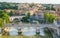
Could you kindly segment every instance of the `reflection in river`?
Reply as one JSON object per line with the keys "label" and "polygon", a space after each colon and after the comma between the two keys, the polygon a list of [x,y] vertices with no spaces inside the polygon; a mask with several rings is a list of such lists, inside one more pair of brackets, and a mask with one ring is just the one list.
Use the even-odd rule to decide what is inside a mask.
{"label": "reflection in river", "polygon": [[32,27],[28,27],[30,28],[26,27],[21,30],[23,35],[27,36],[31,36],[36,35],[36,29]]}

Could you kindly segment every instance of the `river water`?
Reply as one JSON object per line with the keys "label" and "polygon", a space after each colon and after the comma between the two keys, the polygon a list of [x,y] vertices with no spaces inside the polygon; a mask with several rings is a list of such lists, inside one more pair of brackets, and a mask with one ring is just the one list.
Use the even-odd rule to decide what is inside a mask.
{"label": "river water", "polygon": [[52,38],[52,36],[51,36],[47,34],[48,35],[42,36],[38,35],[32,36],[24,36],[20,35],[16,36],[1,36],[0,38]]}
{"label": "river water", "polygon": [[45,36],[42,36],[38,34],[32,36],[28,36],[22,35],[12,36],[6,35],[0,36],[0,38],[52,38],[52,36],[50,34],[46,33],[45,32]]}
{"label": "river water", "polygon": [[[30,30],[26,32],[25,30],[23,34],[26,34],[24,35],[18,34],[20,35],[14,36],[4,35],[0,36],[0,38],[52,38],[52,35],[49,33],[45,33],[45,35],[43,36],[39,34],[35,33],[37,34],[33,33],[34,31],[32,29],[31,32],[29,32]],[[32,35],[30,34],[30,33],[33,32],[31,33],[36,35]],[[26,29],[27,28],[23,29],[26,30]],[[42,29],[41,32],[42,34]],[[48,30],[48,32],[49,32],[49,31]],[[29,35],[30,35],[30,36],[29,37]]]}

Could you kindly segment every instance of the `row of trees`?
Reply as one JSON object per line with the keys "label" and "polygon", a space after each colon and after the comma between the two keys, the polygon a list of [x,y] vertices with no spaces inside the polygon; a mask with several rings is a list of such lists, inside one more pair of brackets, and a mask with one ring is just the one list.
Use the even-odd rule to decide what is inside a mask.
{"label": "row of trees", "polygon": [[23,22],[27,22],[28,24],[30,17],[30,12],[27,12],[26,16],[22,18],[21,22],[22,21]]}
{"label": "row of trees", "polygon": [[[41,23],[41,22],[44,23],[42,22],[47,23],[53,23],[55,19],[56,20],[57,19],[56,15],[46,12],[44,15],[44,20],[42,20],[38,19],[38,22]],[[20,21],[25,22],[31,22],[30,16],[30,12],[28,12],[26,16],[22,18],[22,20]],[[33,15],[34,15],[34,14],[33,13]],[[33,21],[33,20],[32,19],[32,21]]]}
{"label": "row of trees", "polygon": [[10,16],[14,16],[14,11],[11,11],[7,14]]}
{"label": "row of trees", "polygon": [[4,23],[10,23],[9,16],[8,14],[5,10],[1,11],[0,9],[0,27],[1,29],[4,25]]}
{"label": "row of trees", "polygon": [[46,10],[54,10],[55,12],[56,8],[55,10],[54,5],[48,5],[47,7],[46,5]]}
{"label": "row of trees", "polygon": [[19,3],[12,3],[0,2],[0,8],[1,10],[8,9],[18,9],[18,8],[17,4]]}

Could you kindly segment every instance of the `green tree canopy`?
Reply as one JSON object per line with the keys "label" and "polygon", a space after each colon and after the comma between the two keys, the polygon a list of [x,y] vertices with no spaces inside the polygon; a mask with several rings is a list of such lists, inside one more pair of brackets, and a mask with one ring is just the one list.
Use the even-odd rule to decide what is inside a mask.
{"label": "green tree canopy", "polygon": [[30,16],[30,12],[27,12],[26,16],[29,20]]}
{"label": "green tree canopy", "polygon": [[22,21],[23,22],[27,22],[28,24],[30,16],[30,12],[27,12],[26,16],[22,18],[21,22]]}
{"label": "green tree canopy", "polygon": [[2,10],[0,10],[0,18],[2,18],[3,14],[4,14]]}
{"label": "green tree canopy", "polygon": [[10,11],[9,16],[13,16],[14,14],[14,12],[12,11]]}
{"label": "green tree canopy", "polygon": [[9,17],[8,14],[5,13],[2,18],[4,18],[2,19],[6,21],[6,23],[10,23]]}
{"label": "green tree canopy", "polygon": [[57,10],[53,7],[55,5],[48,5],[46,8],[46,10],[55,10],[53,11]]}
{"label": "green tree canopy", "polygon": [[53,14],[51,14],[47,12],[44,14],[44,18],[46,22],[53,23],[55,19],[56,21],[57,17]]}
{"label": "green tree canopy", "polygon": [[10,23],[9,17],[7,12],[5,10],[3,11],[0,10],[0,24],[1,26],[0,27],[4,26],[4,21],[6,23]]}
{"label": "green tree canopy", "polygon": [[4,22],[2,18],[0,18],[0,27],[1,29],[4,25]]}

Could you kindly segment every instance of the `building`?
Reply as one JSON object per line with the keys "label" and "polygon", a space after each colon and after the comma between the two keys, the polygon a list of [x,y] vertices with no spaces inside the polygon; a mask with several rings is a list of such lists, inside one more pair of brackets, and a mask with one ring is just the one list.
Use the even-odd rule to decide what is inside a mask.
{"label": "building", "polygon": [[41,9],[43,7],[42,4],[38,4],[32,3],[31,4],[27,3],[21,3],[19,4],[18,5],[18,9],[20,14],[24,14],[29,11],[29,12],[33,11],[33,13],[37,13],[40,7]]}
{"label": "building", "polygon": [[56,12],[57,18],[57,23],[60,24],[60,12],[58,12],[60,11]]}
{"label": "building", "polygon": [[60,11],[60,4],[55,4],[54,7],[56,10],[56,11]]}

